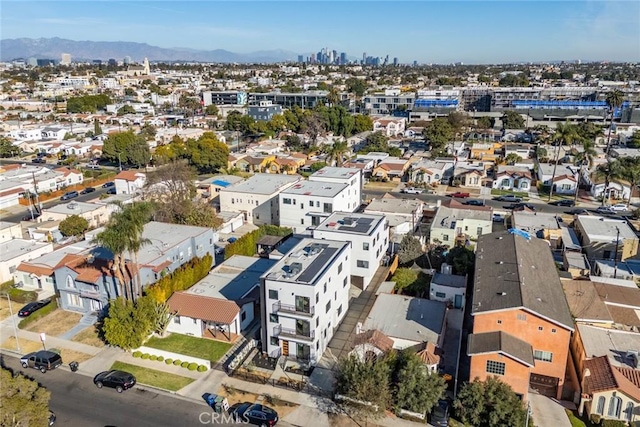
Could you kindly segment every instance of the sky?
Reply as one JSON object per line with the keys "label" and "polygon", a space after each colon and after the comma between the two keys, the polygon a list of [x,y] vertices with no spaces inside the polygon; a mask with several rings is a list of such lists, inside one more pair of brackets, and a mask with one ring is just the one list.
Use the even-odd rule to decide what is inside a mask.
{"label": "sky", "polygon": [[2,0],[0,7],[0,38],[42,38],[57,37],[75,40],[140,42],[167,48],[179,47],[201,50],[223,49],[238,53],[280,49],[307,55],[326,47],[359,59],[365,51],[368,56],[398,57],[400,62],[481,64],[530,61],[581,60],[640,61],[640,2],[636,0],[602,1],[574,0],[552,1],[501,0],[487,1],[373,1],[361,0],[339,1],[103,1],[99,0],[69,1],[42,1]]}

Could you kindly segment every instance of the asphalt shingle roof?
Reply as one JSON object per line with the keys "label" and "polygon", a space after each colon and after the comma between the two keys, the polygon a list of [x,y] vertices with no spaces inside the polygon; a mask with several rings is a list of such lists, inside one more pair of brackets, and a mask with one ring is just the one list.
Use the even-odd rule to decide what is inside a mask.
{"label": "asphalt shingle roof", "polygon": [[468,355],[492,353],[501,353],[529,366],[534,366],[533,350],[530,344],[514,336],[502,331],[489,332],[469,335],[468,348]]}

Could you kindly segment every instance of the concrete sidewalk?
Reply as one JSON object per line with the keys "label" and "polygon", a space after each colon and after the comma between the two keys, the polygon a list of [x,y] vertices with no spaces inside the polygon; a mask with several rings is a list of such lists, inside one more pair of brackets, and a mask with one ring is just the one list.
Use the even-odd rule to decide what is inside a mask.
{"label": "concrete sidewalk", "polygon": [[[73,341],[67,340],[52,336],[46,336],[46,343],[48,348],[68,349],[94,356],[101,352],[101,348],[96,347]],[[38,342],[40,342],[40,333],[18,329],[18,337],[27,340]],[[0,341],[3,341],[15,335],[13,328],[3,325],[0,329]]]}

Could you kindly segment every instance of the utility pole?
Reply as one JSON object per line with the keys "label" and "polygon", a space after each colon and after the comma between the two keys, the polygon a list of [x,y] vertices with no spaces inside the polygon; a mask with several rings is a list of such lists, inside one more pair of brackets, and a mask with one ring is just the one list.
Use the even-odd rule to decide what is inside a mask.
{"label": "utility pole", "polygon": [[16,324],[16,320],[13,313],[12,306],[12,304],[8,290],[6,294],[8,300],[10,313],[13,325],[15,338],[16,342],[16,346],[18,353],[22,353],[20,347],[18,333],[18,329]]}
{"label": "utility pole", "polygon": [[616,226],[616,232],[617,234],[616,239],[616,243],[614,257],[614,279],[617,278],[618,255],[619,242],[620,230],[618,226]]}
{"label": "utility pole", "polygon": [[549,201],[551,200],[553,193],[553,181],[555,177],[559,155],[560,151],[561,143],[562,142],[558,141],[558,145],[556,151],[554,162],[554,164],[551,181],[550,184],[550,188],[548,200]]}
{"label": "utility pole", "polygon": [[531,408],[530,403],[528,400],[527,403],[525,427],[528,427],[529,423],[529,421],[531,413]]}
{"label": "utility pole", "polygon": [[35,176],[35,172],[32,172],[33,181],[34,187],[34,192],[36,196],[36,201],[37,205],[35,205],[37,210],[38,210],[38,214],[42,212],[42,206],[39,200],[39,196],[37,188],[37,182]]}

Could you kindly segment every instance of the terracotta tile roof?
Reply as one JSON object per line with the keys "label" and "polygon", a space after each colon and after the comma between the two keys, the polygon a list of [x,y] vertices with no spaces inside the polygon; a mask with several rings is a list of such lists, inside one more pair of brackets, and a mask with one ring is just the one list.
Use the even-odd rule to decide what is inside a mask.
{"label": "terracotta tile roof", "polygon": [[388,337],[379,330],[370,330],[363,333],[356,335],[354,343],[355,346],[360,345],[366,344],[366,343],[370,344],[384,352],[390,351],[393,347],[394,343],[392,339]]}
{"label": "terracotta tile roof", "polygon": [[22,187],[18,187],[18,188],[11,189],[1,192],[0,193],[0,197],[9,196],[7,195],[15,194],[19,194],[24,192],[25,191]]}
{"label": "terracotta tile roof", "polygon": [[45,267],[27,263],[23,262],[15,269],[18,271],[39,275],[53,275],[54,269],[49,267]]}
{"label": "terracotta tile roof", "polygon": [[56,172],[62,173],[65,177],[66,176],[72,173],[78,174],[82,174],[80,172],[74,169],[69,169],[65,167],[63,167],[54,169]]}
{"label": "terracotta tile roof", "polygon": [[181,292],[176,292],[169,298],[168,303],[170,310],[178,315],[223,324],[231,324],[241,310],[235,302],[221,299]]}
{"label": "terracotta tile roof", "polygon": [[436,365],[440,363],[440,355],[437,354],[437,350],[436,345],[430,342],[427,342],[425,348],[416,353],[424,363],[428,365]]}
{"label": "terracotta tile roof", "polygon": [[553,181],[554,182],[566,179],[570,180],[575,182],[577,180],[572,176],[571,176],[564,174],[566,175],[561,175],[554,178]]}
{"label": "terracotta tile roof", "polygon": [[612,390],[617,390],[637,400],[640,400],[640,371],[635,369],[627,368],[612,367],[607,355],[585,360],[585,368],[589,369],[590,375],[586,376],[585,381],[585,391],[590,394]]}
{"label": "terracotta tile roof", "polygon": [[171,265],[172,262],[168,260],[165,260],[165,261],[158,265],[153,267],[152,270],[153,271],[156,273],[157,273],[161,271],[170,265]]}
{"label": "terracotta tile roof", "polygon": [[298,162],[297,160],[286,158],[277,158],[273,161],[277,164],[280,165],[284,165],[297,166]]}
{"label": "terracotta tile roof", "polygon": [[141,174],[137,172],[129,170],[127,171],[122,171],[117,174],[114,179],[120,179],[131,182],[135,181],[139,178]]}

